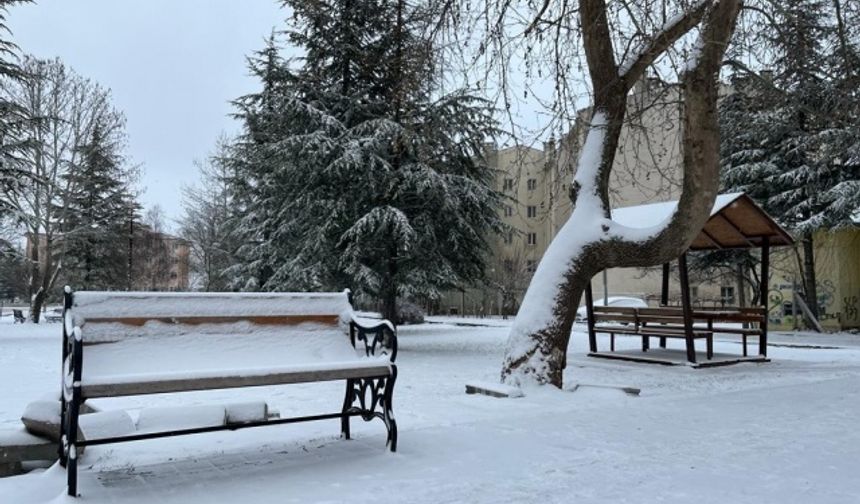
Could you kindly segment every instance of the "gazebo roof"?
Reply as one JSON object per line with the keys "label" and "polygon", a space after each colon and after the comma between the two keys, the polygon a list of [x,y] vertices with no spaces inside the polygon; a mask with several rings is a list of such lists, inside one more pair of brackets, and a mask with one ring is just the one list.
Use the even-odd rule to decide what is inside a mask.
{"label": "gazebo roof", "polygon": [[[690,246],[690,250],[704,250],[758,248],[762,247],[765,238],[769,238],[770,246],[792,245],[794,241],[787,231],[780,226],[745,193],[732,193],[718,195],[712,209],[710,218]],[[659,225],[671,216],[677,207],[678,201],[665,202],[620,208],[612,210],[612,218],[620,224],[635,228],[647,228]]]}

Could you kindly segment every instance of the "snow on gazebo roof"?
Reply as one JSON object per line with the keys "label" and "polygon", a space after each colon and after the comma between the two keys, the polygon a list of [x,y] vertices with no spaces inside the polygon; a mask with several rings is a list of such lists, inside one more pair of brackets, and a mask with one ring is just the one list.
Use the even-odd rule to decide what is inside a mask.
{"label": "snow on gazebo roof", "polygon": [[[758,248],[762,246],[765,238],[770,238],[770,246],[792,245],[793,240],[787,231],[781,227],[744,192],[718,195],[711,212],[711,217],[690,246],[690,250],[703,250],[749,248]],[[612,214],[613,220],[625,226],[633,228],[647,228],[659,225],[671,216],[677,207],[678,200],[613,209]]]}

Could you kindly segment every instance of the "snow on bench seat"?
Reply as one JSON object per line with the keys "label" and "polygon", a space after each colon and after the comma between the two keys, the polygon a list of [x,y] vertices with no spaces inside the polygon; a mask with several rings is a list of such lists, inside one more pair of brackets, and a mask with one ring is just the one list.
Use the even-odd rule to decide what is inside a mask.
{"label": "snow on bench seat", "polygon": [[[206,293],[74,292],[67,286],[64,299],[62,425],[63,448],[60,461],[67,469],[68,495],[77,495],[77,447],[241,428],[339,418],[342,438],[350,439],[350,418],[382,419],[387,431],[386,445],[396,451],[397,428],[391,408],[396,369],[397,340],[395,329],[387,320],[367,325],[355,320],[348,293]],[[270,418],[265,403],[250,403],[233,407],[233,421],[224,406],[203,406],[191,408],[158,408],[140,413],[138,432],[124,436],[128,422],[122,417],[115,420],[117,431],[101,439],[77,439],[81,403],[90,398],[111,397],[327,381],[345,380],[346,390],[338,412],[282,418]]]}
{"label": "snow on bench seat", "polygon": [[82,379],[82,395],[86,398],[111,397],[202,390],[313,382],[374,377],[392,374],[387,360],[375,359],[365,359],[361,361],[351,361],[336,363],[322,363],[276,367],[245,368],[190,372],[186,371],[170,372],[159,374],[149,373],[99,376]]}
{"label": "snow on bench seat", "polygon": [[[341,328],[307,323],[288,327],[260,326],[244,323],[185,326],[151,321],[140,327],[117,329],[118,341],[87,345],[81,383],[83,396],[87,398],[223,388],[322,381],[390,374],[388,356],[366,357],[363,351],[354,349],[348,337]],[[99,326],[96,338],[103,341],[104,328]],[[85,325],[84,341],[90,336]]]}

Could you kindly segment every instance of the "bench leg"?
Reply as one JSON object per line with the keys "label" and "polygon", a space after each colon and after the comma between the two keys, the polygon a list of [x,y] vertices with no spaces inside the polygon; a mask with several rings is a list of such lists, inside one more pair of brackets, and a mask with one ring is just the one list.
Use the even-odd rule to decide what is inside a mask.
{"label": "bench leg", "polygon": [[667,342],[666,343],[667,338],[665,337],[660,337],[659,340],[659,346],[664,349],[666,348]]}
{"label": "bench leg", "polygon": [[713,339],[712,335],[708,336],[707,337],[706,342],[707,346],[706,349],[707,359],[709,360],[713,358]]}
{"label": "bench leg", "polygon": [[65,466],[67,473],[67,492],[69,496],[77,497],[78,450],[77,445],[77,438],[79,411],[79,388],[75,387],[72,395],[72,399],[69,404],[65,423],[62,434],[62,441],[66,447]]}
{"label": "bench leg", "polygon": [[382,407],[383,411],[383,420],[388,430],[387,445],[392,452],[396,452],[397,440],[398,433],[396,423],[393,412],[393,390],[397,375],[397,370],[396,366],[392,365],[392,375],[386,382],[385,390]]}
{"label": "bench leg", "polygon": [[742,334],[743,350],[743,356],[746,357],[748,356],[747,340],[747,336],[745,333],[743,336]]}
{"label": "bench leg", "polygon": [[393,391],[397,374],[397,368],[392,363],[391,367],[392,373],[389,377],[353,379],[347,380],[347,389],[341,416],[341,424],[342,436],[348,440],[350,436],[349,417],[355,415],[360,415],[364,421],[369,421],[375,418],[381,419],[387,428],[387,440],[386,444],[392,452],[396,451],[397,439],[397,427],[392,407],[393,401]]}
{"label": "bench leg", "polygon": [[355,380],[351,379],[346,379],[346,388],[344,401],[341,418],[341,437],[344,439],[350,439],[350,416],[349,411],[355,399]]}
{"label": "bench leg", "polygon": [[610,333],[610,351],[613,352],[615,351],[615,335],[614,333]]}
{"label": "bench leg", "polygon": [[642,336],[642,350],[643,352],[647,352],[650,346],[650,338],[647,336]]}

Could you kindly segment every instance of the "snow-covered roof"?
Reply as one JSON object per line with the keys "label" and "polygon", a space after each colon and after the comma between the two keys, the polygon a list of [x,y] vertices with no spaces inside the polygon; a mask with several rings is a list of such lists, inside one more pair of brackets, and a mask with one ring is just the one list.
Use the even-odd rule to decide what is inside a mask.
{"label": "snow-covered roof", "polygon": [[[739,192],[718,195],[711,211],[711,217],[691,245],[690,250],[702,250],[728,248],[757,248],[762,246],[765,237],[769,238],[771,246],[789,245],[793,243],[791,236],[781,227],[745,193]],[[660,225],[674,213],[678,204],[678,200],[612,209],[612,219],[625,226],[633,228],[648,228]]]}

